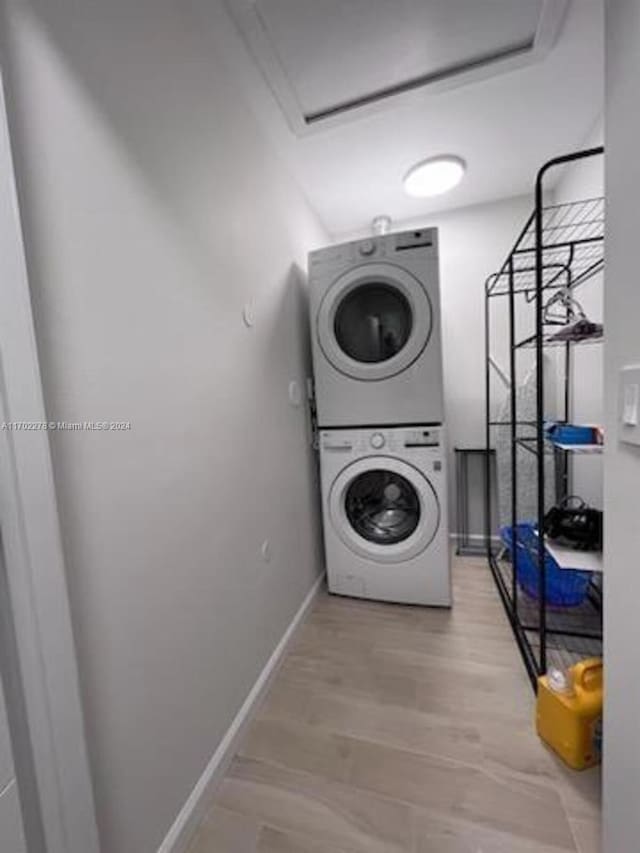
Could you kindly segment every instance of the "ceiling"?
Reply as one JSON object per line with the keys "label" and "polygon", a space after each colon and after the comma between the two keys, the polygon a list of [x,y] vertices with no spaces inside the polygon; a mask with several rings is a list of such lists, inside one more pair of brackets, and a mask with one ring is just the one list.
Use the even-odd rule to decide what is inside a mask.
{"label": "ceiling", "polygon": [[[225,0],[238,33],[243,85],[279,150],[327,229],[335,236],[363,229],[376,214],[388,214],[397,222],[442,210],[530,192],[538,166],[546,159],[581,146],[603,109],[603,0],[305,0]],[[468,174],[457,189],[436,199],[412,199],[403,194],[402,178],[412,163],[442,153],[460,154],[468,163]]]}

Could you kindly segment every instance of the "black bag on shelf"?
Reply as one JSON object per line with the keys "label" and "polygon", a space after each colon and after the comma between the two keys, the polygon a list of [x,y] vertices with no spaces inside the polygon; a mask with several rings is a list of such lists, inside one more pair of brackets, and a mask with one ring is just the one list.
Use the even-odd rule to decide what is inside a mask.
{"label": "black bag on shelf", "polygon": [[[603,538],[603,512],[590,507],[580,497],[572,496],[564,499],[559,505],[554,507],[547,512],[544,519],[544,531],[547,536],[559,544],[579,550],[590,551],[597,551],[602,550]],[[570,505],[576,501],[578,505]]]}

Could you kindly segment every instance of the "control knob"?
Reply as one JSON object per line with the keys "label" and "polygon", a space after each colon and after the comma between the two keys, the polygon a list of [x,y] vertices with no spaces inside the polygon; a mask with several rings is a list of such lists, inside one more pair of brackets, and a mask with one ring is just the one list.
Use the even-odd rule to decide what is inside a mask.
{"label": "control knob", "polygon": [[378,450],[384,447],[385,443],[385,438],[383,434],[379,432],[375,432],[377,433],[373,433],[370,439],[370,443],[372,448]]}

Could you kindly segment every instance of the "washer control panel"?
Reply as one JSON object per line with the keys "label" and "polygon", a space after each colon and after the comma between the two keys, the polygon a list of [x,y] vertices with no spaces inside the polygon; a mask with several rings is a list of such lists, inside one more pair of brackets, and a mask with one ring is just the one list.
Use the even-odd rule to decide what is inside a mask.
{"label": "washer control panel", "polygon": [[323,451],[357,455],[369,454],[373,451],[384,451],[388,453],[402,453],[410,449],[422,450],[430,448],[436,449],[441,447],[441,432],[439,426],[427,426],[423,427],[367,428],[355,428],[323,429],[320,434],[320,445]]}
{"label": "washer control panel", "polygon": [[404,436],[404,447],[408,448],[415,447],[440,447],[440,436],[438,428],[421,428],[423,429],[407,430]]}
{"label": "washer control panel", "polygon": [[339,452],[349,452],[356,448],[358,441],[357,433],[351,436],[347,435],[342,431],[338,431],[334,432],[330,430],[321,431],[321,448],[326,451]]}

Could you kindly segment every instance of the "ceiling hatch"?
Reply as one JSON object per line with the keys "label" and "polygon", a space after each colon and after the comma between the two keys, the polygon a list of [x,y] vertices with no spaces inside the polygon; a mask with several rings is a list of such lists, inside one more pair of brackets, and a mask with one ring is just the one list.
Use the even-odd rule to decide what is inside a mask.
{"label": "ceiling hatch", "polygon": [[226,0],[230,13],[294,131],[300,134],[320,126],[397,104],[399,98],[469,83],[540,60],[552,47],[562,25],[569,0]]}

